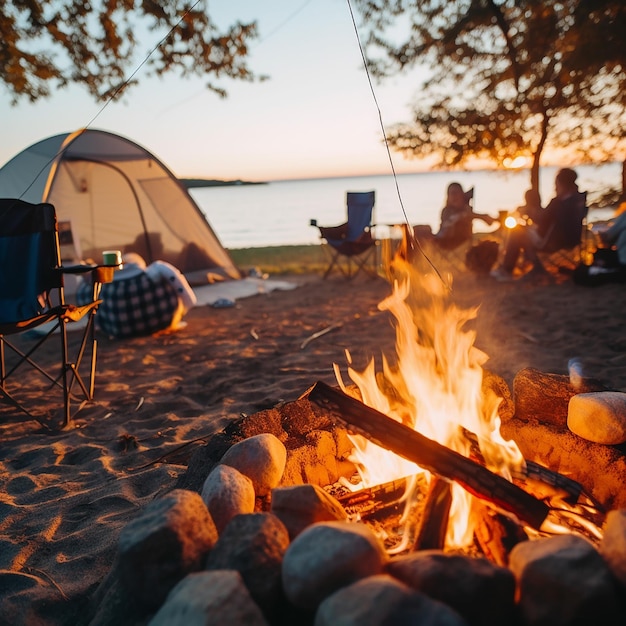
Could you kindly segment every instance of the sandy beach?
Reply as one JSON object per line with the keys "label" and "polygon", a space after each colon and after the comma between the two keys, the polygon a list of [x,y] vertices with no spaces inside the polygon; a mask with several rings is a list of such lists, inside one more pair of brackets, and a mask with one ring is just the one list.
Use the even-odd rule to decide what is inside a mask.
{"label": "sandy beach", "polygon": [[[187,327],[170,334],[119,341],[100,337],[95,401],[81,409],[70,431],[60,431],[54,427],[60,420],[58,397],[40,386],[27,387],[31,377],[24,377],[28,405],[40,418],[35,420],[0,403],[0,624],[74,625],[83,623],[90,594],[107,573],[115,553],[119,531],[145,503],[174,486],[192,452],[231,420],[297,398],[318,379],[334,385],[333,362],[345,371],[347,349],[357,367],[394,350],[394,330],[388,315],[377,307],[392,289],[387,279],[360,277],[350,282],[338,277],[322,280],[319,275],[287,275],[280,278],[297,285],[294,289],[273,291],[238,300],[233,308],[195,307],[186,317]],[[626,392],[626,336],[624,332],[625,288],[618,284],[592,288],[576,286],[569,280],[541,283],[498,283],[487,277],[459,271],[451,295],[462,306],[479,306],[476,345],[490,357],[485,368],[503,377],[510,386],[516,373],[525,367],[566,375],[568,359],[581,356],[589,374],[609,386]]]}

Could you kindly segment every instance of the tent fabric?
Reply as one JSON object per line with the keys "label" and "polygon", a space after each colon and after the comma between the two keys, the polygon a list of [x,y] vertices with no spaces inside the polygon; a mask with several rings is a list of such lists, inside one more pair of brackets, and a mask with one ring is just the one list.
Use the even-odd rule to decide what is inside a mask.
{"label": "tent fabric", "polygon": [[100,260],[103,251],[112,249],[138,253],[149,263],[158,260],[167,261],[179,269],[194,282],[203,282],[201,278],[242,278],[240,273],[200,209],[181,182],[149,151],[130,140],[106,131],[88,129],[50,137],[28,147],[0,168],[0,197],[21,199],[33,203],[47,202],[55,205],[63,242],[63,233],[70,237],[70,260],[87,259]]}

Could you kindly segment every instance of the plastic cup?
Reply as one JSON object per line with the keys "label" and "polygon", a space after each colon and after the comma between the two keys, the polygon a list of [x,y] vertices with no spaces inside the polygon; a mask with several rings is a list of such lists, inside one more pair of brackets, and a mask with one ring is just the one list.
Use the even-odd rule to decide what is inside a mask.
{"label": "plastic cup", "polygon": [[101,254],[103,254],[103,265],[108,266],[120,266],[122,262],[122,256],[121,251],[117,250],[111,250],[109,251],[105,251]]}

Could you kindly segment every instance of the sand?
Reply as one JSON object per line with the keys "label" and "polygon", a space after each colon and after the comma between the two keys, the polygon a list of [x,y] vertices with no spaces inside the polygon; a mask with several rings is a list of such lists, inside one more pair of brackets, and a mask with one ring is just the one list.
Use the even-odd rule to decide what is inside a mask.
{"label": "sand", "polygon": [[[346,372],[346,348],[358,367],[393,350],[394,332],[387,313],[376,306],[392,289],[386,279],[361,277],[353,281],[315,276],[280,277],[298,285],[295,289],[257,295],[239,300],[233,308],[196,307],[186,316],[186,327],[174,333],[121,341],[100,337],[96,399],[81,410],[71,431],[59,431],[59,396],[33,383],[28,392],[28,404],[39,422],[0,403],[0,624],[73,625],[83,623],[89,595],[109,570],[120,530],[151,498],[174,487],[191,453],[230,420],[296,398],[318,379],[334,384],[333,362]],[[548,284],[502,283],[464,272],[457,275],[452,296],[465,306],[479,306],[476,344],[490,357],[485,366],[511,384],[517,371],[528,366],[547,372],[566,374],[568,358],[583,358],[589,375],[602,379],[607,385],[626,391],[626,335],[624,329],[626,290],[621,284],[594,288],[579,287],[568,281]],[[32,379],[24,376],[22,392]]]}

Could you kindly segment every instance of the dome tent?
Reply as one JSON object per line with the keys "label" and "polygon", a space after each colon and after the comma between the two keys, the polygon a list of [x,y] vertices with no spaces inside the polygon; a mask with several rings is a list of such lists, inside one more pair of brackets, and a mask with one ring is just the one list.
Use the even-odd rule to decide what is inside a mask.
{"label": "dome tent", "polygon": [[63,134],[50,137],[28,147],[0,168],[0,197],[21,199],[32,203],[49,202],[55,206],[63,243],[65,233],[70,233],[75,258],[100,260],[104,250],[116,249],[140,254],[146,261],[164,260],[179,268],[192,283],[206,282],[212,276],[226,278],[242,277],[198,206],[180,181],[149,151],[130,140],[103,130],[83,129],[70,134]]}

